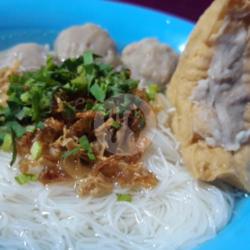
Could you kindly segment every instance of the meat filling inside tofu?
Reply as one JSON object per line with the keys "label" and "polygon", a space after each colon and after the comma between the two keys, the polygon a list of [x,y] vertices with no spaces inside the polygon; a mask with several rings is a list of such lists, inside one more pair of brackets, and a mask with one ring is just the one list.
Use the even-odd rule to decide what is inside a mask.
{"label": "meat filling inside tofu", "polygon": [[[194,90],[191,98],[193,102],[199,106],[198,118],[194,123],[194,128],[195,132],[205,139],[210,146],[220,146],[229,151],[237,151],[241,146],[249,141],[250,137],[250,121],[249,117],[250,91],[250,66],[248,62],[250,55],[250,29],[247,17],[242,18],[242,15],[230,15],[225,18],[224,24],[215,38],[216,47],[213,59],[209,68],[207,78],[199,81],[197,86]],[[198,123],[198,120],[203,121]]]}

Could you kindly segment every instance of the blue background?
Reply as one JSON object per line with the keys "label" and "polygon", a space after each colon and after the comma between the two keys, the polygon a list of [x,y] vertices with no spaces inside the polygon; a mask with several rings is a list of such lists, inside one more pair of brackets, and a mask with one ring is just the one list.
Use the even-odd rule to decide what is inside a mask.
{"label": "blue background", "polygon": [[[92,22],[97,23],[106,28],[117,43],[119,50],[127,44],[145,37],[156,37],[161,41],[167,43],[177,51],[181,50],[186,42],[193,27],[193,24],[169,15],[123,4],[103,1],[67,0],[21,0],[0,0],[0,50],[21,42],[29,42],[48,43],[52,45],[55,37],[60,30],[68,26],[75,24],[81,24],[87,22]],[[236,208],[231,221],[228,226],[219,233],[217,237],[209,241],[196,249],[199,250],[241,250],[250,249],[250,198],[242,198],[236,204]]]}

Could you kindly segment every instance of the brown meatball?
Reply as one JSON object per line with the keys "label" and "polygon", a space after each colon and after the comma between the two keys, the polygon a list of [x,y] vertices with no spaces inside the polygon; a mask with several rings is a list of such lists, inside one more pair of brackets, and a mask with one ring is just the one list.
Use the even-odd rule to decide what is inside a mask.
{"label": "brown meatball", "polygon": [[82,26],[74,26],[66,29],[61,32],[58,36],[55,43],[55,50],[58,57],[61,61],[70,58],[75,58],[81,56],[84,52],[88,51],[92,51],[94,53],[103,57],[106,63],[113,63],[116,59],[116,47],[114,41],[110,38],[109,34],[98,26],[90,23]]}
{"label": "brown meatball", "polygon": [[159,84],[160,88],[163,89],[170,79],[175,69],[177,62],[177,56],[173,50],[165,44],[161,44],[158,40],[154,39],[145,39],[135,43],[126,46],[122,53],[122,60],[123,64],[131,70],[132,77],[136,79],[141,80],[140,86],[145,87],[151,83],[155,83]]}

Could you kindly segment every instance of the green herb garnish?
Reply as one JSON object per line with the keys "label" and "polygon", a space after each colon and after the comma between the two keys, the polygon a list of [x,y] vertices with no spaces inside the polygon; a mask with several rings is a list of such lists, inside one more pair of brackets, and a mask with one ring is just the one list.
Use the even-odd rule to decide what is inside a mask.
{"label": "green herb garnish", "polygon": [[[89,52],[85,52],[80,58],[65,60],[62,64],[58,65],[52,57],[48,57],[46,65],[35,71],[18,74],[10,76],[9,80],[10,84],[8,91],[8,103],[7,107],[0,107],[0,143],[5,149],[10,137],[5,138],[6,134],[11,134],[13,147],[12,148],[13,152],[12,165],[16,158],[16,140],[22,137],[26,132],[35,133],[37,129],[43,129],[45,120],[50,117],[61,117],[68,121],[73,120],[76,112],[80,111],[91,110],[101,112],[106,116],[111,111],[104,104],[109,98],[133,92],[138,86],[138,81],[130,79],[130,74],[129,70],[123,69],[119,71],[115,70],[112,66],[101,63],[95,59],[98,57]],[[93,152],[87,137],[79,140],[80,144],[80,148],[86,152],[90,160],[95,160],[95,156]],[[80,97],[86,100],[79,109],[74,103],[74,97]],[[63,104],[63,110],[57,108],[56,97],[59,97]],[[74,148],[73,151],[66,152],[63,157],[67,157],[78,152]],[[38,159],[39,146],[38,146],[33,154],[33,158]],[[124,112],[129,104],[126,100],[121,108]],[[119,127],[116,123],[113,127]]]}
{"label": "green herb garnish", "polygon": [[30,152],[31,154],[31,159],[34,160],[38,160],[40,157],[42,153],[42,146],[40,142],[39,141],[35,141],[32,145]]}
{"label": "green herb garnish", "polygon": [[[25,72],[19,75],[12,75],[9,80],[10,84],[8,92],[8,106],[5,108],[2,107],[0,113],[0,126],[4,125],[9,122],[14,123],[13,128],[16,132],[17,137],[21,137],[25,130],[20,128],[39,123],[53,114],[53,104],[55,97],[60,92],[62,96],[79,95],[86,97],[93,98],[95,107],[110,97],[131,92],[138,87],[138,81],[130,79],[130,73],[126,70],[116,71],[109,65],[99,63],[95,61],[95,57],[91,52],[86,52],[83,56],[76,59],[68,59],[63,64],[57,65],[50,56],[46,65],[35,71],[29,72]],[[69,114],[69,112],[73,111],[74,107],[65,104],[65,113]]]}
{"label": "green herb garnish", "polygon": [[96,160],[96,158],[94,154],[88,139],[85,135],[83,136],[79,139],[79,141],[81,146],[87,154],[89,159],[93,161],[94,160]]}
{"label": "green herb garnish", "polygon": [[90,92],[96,99],[97,100],[101,102],[103,102],[105,100],[106,94],[105,90],[102,89],[99,85],[95,83],[90,89]]}
{"label": "green herb garnish", "polygon": [[151,100],[155,100],[156,95],[159,91],[159,86],[156,84],[152,84],[150,85],[149,85],[146,91],[147,95],[150,101]]}
{"label": "green herb garnish", "polygon": [[132,196],[129,194],[116,194],[117,198],[117,201],[122,202],[132,202]]}
{"label": "green herb garnish", "polygon": [[113,121],[111,126],[116,129],[122,128],[121,127],[121,123],[117,121],[113,120],[115,121]]}
{"label": "green herb garnish", "polygon": [[15,180],[21,185],[27,184],[28,183],[37,181],[38,177],[36,175],[23,173],[15,177]]}
{"label": "green herb garnish", "polygon": [[63,154],[63,159],[69,158],[68,157],[76,154],[80,151],[81,147],[77,147],[73,149],[68,151]]}
{"label": "green herb garnish", "polygon": [[94,55],[90,52],[85,52],[83,58],[84,56],[84,64],[87,65],[95,63],[94,62]]}
{"label": "green herb garnish", "polygon": [[91,109],[94,111],[98,111],[104,114],[104,115],[108,115],[109,112],[107,111],[103,103],[95,103],[97,104],[93,105]]}
{"label": "green herb garnish", "polygon": [[21,126],[19,122],[15,121],[9,121],[11,122],[7,122],[6,125],[8,127],[15,133],[15,135],[17,138],[21,138],[25,133],[26,132],[24,127],[22,125]]}
{"label": "green herb garnish", "polygon": [[43,129],[44,127],[44,123],[41,121],[40,121],[36,124],[35,128],[36,126],[36,129]]}
{"label": "green herb garnish", "polygon": [[6,152],[10,152],[12,149],[13,142],[12,144],[12,138],[11,134],[6,134],[4,137],[3,142],[1,148],[2,150]]}
{"label": "green herb garnish", "polygon": [[94,154],[88,139],[85,135],[83,136],[79,139],[80,146],[76,147],[73,149],[64,153],[63,156],[64,160],[65,159],[70,156],[73,155],[77,154],[81,149],[83,149],[85,153],[86,152],[89,159],[89,160],[93,161],[97,159],[96,158]]}
{"label": "green herb garnish", "polygon": [[27,127],[26,125],[25,131],[27,132],[31,132],[31,133],[35,132],[36,128],[34,125],[28,125]]}

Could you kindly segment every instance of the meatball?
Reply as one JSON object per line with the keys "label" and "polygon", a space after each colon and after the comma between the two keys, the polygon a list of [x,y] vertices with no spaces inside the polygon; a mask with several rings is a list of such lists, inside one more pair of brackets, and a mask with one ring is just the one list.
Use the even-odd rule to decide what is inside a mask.
{"label": "meatball", "polygon": [[48,52],[48,48],[45,46],[41,46],[37,44],[33,43],[24,43],[16,46],[1,53],[0,58],[0,68],[13,66],[16,62],[20,63],[19,71],[30,71],[35,70],[39,68],[43,65],[45,64],[47,58]]}
{"label": "meatball", "polygon": [[109,34],[98,26],[93,24],[86,24],[82,26],[74,26],[64,30],[58,36],[55,43],[55,49],[57,57],[62,61],[69,58],[75,58],[80,56],[86,51],[91,51],[96,54],[104,58],[104,62],[113,64],[116,60],[116,47],[114,41],[110,38]]}
{"label": "meatball", "polygon": [[145,39],[135,43],[126,46],[122,53],[122,61],[125,66],[131,70],[132,78],[140,80],[140,87],[145,87],[151,83],[157,83],[162,91],[170,79],[175,69],[177,62],[178,58],[171,48],[164,44],[161,44],[158,40],[154,39]]}

